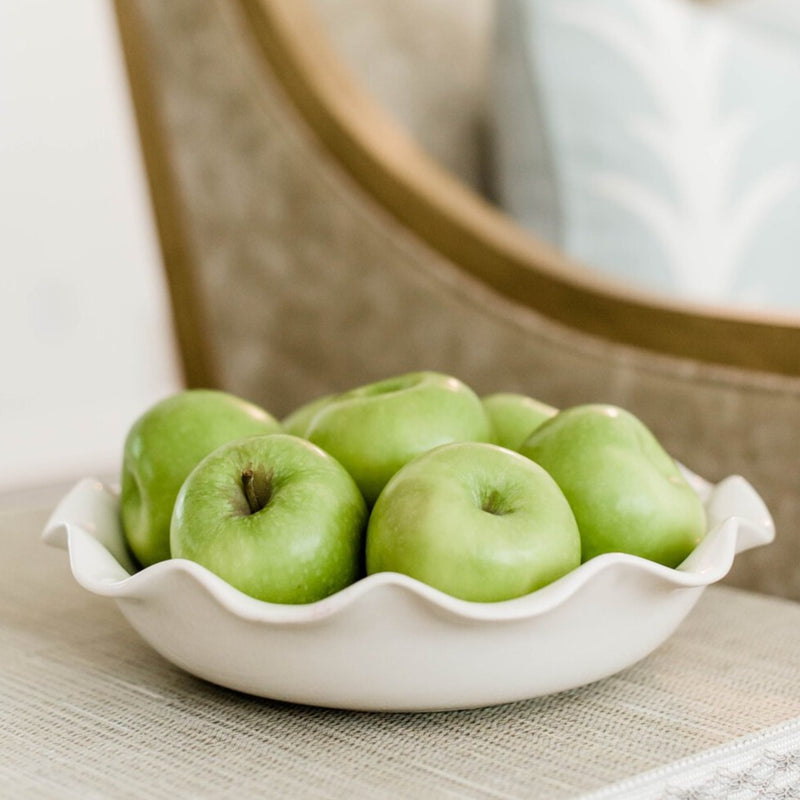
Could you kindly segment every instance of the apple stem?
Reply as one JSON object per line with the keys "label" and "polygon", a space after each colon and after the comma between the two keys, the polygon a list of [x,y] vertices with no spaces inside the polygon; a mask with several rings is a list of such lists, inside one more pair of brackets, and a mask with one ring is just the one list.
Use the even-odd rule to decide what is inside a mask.
{"label": "apple stem", "polygon": [[271,472],[269,475],[262,473],[257,476],[253,470],[248,468],[242,472],[242,485],[244,492],[251,514],[254,514],[263,509],[269,502],[271,495]]}
{"label": "apple stem", "polygon": [[507,513],[506,506],[500,494],[496,489],[491,489],[483,499],[481,506],[482,510],[492,515],[501,516]]}

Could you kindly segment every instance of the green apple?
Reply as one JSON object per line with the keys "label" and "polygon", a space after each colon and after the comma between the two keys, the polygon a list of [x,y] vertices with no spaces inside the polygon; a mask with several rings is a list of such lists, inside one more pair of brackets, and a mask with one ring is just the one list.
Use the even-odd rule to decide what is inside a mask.
{"label": "green apple", "polygon": [[516,451],[534,430],[545,421],[557,413],[557,409],[536,399],[520,393],[500,392],[483,397],[482,402],[492,425],[495,435],[495,442],[499,445]]}
{"label": "green apple", "polygon": [[282,431],[280,423],[263,409],[231,394],[214,390],[194,389],[176,393],[148,408],[132,425],[124,442],[121,481],[120,509],[122,526],[131,552],[143,567],[170,558],[169,541],[169,526],[175,500],[181,485],[190,472],[202,458],[219,446],[229,441],[246,436]]}
{"label": "green apple", "polygon": [[171,526],[171,550],[173,557],[190,559],[206,567],[239,590],[258,599],[276,603],[298,604],[317,601],[351,584],[363,574],[364,534],[367,516],[366,504],[352,478],[336,460],[308,441],[288,434],[270,434],[233,441],[215,450],[195,467],[181,488],[175,504]]}
{"label": "green apple", "polygon": [[337,396],[333,394],[326,394],[326,395],[315,398],[297,408],[288,415],[282,419],[282,424],[285,432],[294,435],[305,438],[310,424],[317,412]]}
{"label": "green apple", "polygon": [[606,552],[622,552],[636,555],[673,567],[684,560],[704,536],[706,525],[704,506],[684,477],[676,463],[642,421],[626,410],[611,405],[591,404],[565,409],[537,428],[520,449],[521,453],[546,469],[559,485],[572,506],[581,532],[583,561]]}
{"label": "green apple", "polygon": [[339,460],[351,474],[371,506],[390,477],[402,466],[421,453],[439,445],[457,441],[492,441],[491,425],[479,398],[472,389],[456,378],[436,372],[420,371],[391,378],[357,388],[334,397],[314,415],[305,436]]}
{"label": "green apple", "polygon": [[555,580],[579,566],[581,550],[578,526],[566,498],[547,472],[523,456],[493,444],[462,442],[434,448],[413,460],[393,475],[373,507],[367,529],[366,560],[367,573],[390,571],[406,574],[457,598],[481,602],[503,601],[527,594]]}

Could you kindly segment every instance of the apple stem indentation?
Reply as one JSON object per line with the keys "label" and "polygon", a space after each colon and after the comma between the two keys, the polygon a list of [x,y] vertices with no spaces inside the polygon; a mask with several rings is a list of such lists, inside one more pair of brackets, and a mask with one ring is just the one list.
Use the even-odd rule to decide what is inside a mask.
{"label": "apple stem indentation", "polygon": [[501,516],[508,512],[507,505],[498,489],[492,489],[483,495],[481,503],[481,509],[485,512],[497,516]]}
{"label": "apple stem indentation", "polygon": [[255,471],[250,468],[246,468],[242,473],[241,477],[243,490],[251,514],[255,514],[265,508],[272,496],[272,482],[273,474],[271,470],[267,472],[263,470]]}

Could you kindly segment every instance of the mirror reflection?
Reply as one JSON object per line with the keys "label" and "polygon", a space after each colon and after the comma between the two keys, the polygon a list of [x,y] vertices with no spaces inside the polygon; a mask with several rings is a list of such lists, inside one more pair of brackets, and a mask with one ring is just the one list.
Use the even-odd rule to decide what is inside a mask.
{"label": "mirror reflection", "polygon": [[800,236],[800,11],[794,0],[459,0],[414,1],[398,4],[383,0],[312,0],[331,38],[358,79],[437,161],[527,229],[555,245],[569,257],[605,275],[664,296],[715,306],[794,313],[800,305],[800,275],[797,270]]}

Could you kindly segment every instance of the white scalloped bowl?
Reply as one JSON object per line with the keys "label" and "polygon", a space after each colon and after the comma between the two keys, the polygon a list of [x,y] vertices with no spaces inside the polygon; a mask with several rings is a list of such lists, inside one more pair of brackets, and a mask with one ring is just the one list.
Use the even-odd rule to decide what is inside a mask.
{"label": "white scalloped bowl", "polygon": [[390,573],[372,575],[321,601],[297,606],[266,603],[247,596],[196,563],[177,558],[134,572],[121,532],[116,493],[92,478],[81,481],[64,497],[48,521],[43,536],[47,543],[66,548],[75,580],[92,593],[113,598],[134,629],[167,660],[198,677],[235,690],[284,701],[357,710],[414,711],[466,708],[498,704],[554,693],[597,681],[636,663],[664,642],[692,609],[705,587],[726,576],[737,553],[773,541],[774,524],[761,498],[741,476],[730,476],[715,486],[686,471],[706,507],[710,530],[694,552],[675,570],[623,553],[595,557],[558,581],[522,598],[496,603],[475,603],[456,599],[406,576]]}

